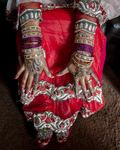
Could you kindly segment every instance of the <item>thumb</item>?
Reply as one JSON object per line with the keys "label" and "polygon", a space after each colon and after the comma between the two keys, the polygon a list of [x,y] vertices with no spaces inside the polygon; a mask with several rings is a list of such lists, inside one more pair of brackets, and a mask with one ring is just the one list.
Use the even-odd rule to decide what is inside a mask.
{"label": "thumb", "polygon": [[67,67],[61,71],[56,75],[58,76],[62,76],[68,73],[69,71],[68,67]]}
{"label": "thumb", "polygon": [[48,68],[46,64],[43,68],[46,75],[51,78],[55,78],[54,77]]}

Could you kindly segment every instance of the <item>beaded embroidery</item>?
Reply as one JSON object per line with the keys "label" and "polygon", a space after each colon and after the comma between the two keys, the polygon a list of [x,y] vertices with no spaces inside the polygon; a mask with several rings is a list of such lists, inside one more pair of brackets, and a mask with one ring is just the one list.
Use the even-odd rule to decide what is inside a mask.
{"label": "beaded embroidery", "polygon": [[39,19],[41,23],[42,21],[42,14],[40,9],[27,9],[23,11],[20,15],[20,21],[21,27],[27,23],[27,22],[32,21]]}

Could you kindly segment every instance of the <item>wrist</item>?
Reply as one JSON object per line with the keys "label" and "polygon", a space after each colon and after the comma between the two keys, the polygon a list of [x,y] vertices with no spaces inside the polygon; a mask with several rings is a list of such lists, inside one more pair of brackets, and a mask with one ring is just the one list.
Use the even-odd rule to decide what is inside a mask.
{"label": "wrist", "polygon": [[34,58],[39,57],[42,55],[43,55],[42,41],[41,28],[38,26],[31,26],[23,28],[22,29],[21,31],[22,35],[22,51],[24,55],[25,60],[26,59],[30,59]]}

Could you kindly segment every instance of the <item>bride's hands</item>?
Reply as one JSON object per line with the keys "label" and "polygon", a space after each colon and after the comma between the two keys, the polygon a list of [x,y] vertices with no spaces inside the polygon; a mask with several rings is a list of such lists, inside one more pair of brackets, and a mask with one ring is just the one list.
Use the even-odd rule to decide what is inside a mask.
{"label": "bride's hands", "polygon": [[40,56],[42,57],[38,57],[31,59],[26,59],[24,60],[24,64],[22,66],[18,71],[15,77],[15,79],[18,79],[20,75],[24,72],[23,79],[22,77],[21,89],[24,89],[26,86],[26,93],[28,93],[31,88],[33,80],[34,80],[33,89],[32,93],[33,92],[34,93],[36,91],[39,79],[40,76],[43,70],[44,70],[47,76],[51,78],[55,78],[54,77],[49,70],[46,63],[44,56]]}
{"label": "bride's hands", "polygon": [[76,97],[78,97],[79,91],[79,82],[80,82],[83,93],[86,99],[87,97],[86,85],[85,82],[86,82],[88,86],[89,91],[90,90],[92,96],[93,94],[93,88],[91,83],[90,76],[94,79],[99,86],[100,86],[99,80],[98,79],[94,73],[91,66],[87,67],[81,68],[76,67],[71,61],[68,66],[63,70],[57,74],[57,76],[61,76],[67,74],[65,73],[71,72],[73,76],[74,80],[74,85]]}

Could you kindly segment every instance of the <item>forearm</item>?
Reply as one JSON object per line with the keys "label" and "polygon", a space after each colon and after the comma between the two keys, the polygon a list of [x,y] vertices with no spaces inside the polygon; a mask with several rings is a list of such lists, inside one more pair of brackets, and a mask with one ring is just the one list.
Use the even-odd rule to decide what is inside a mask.
{"label": "forearm", "polygon": [[79,67],[90,66],[92,64],[94,57],[93,58],[94,46],[94,37],[97,25],[97,19],[86,15],[82,13],[78,10],[77,12],[76,19],[75,28],[75,32],[74,49],[74,56],[72,58],[75,65]]}
{"label": "forearm", "polygon": [[41,16],[40,14],[41,10],[39,9],[38,8],[38,3],[35,3],[31,2],[33,3],[24,3],[20,5],[20,12],[21,10],[20,17],[21,32],[22,36],[22,51],[24,54],[24,58],[27,59],[34,58],[42,55],[43,54],[43,50],[41,45],[42,41],[41,28],[40,29],[39,24],[41,20]]}

